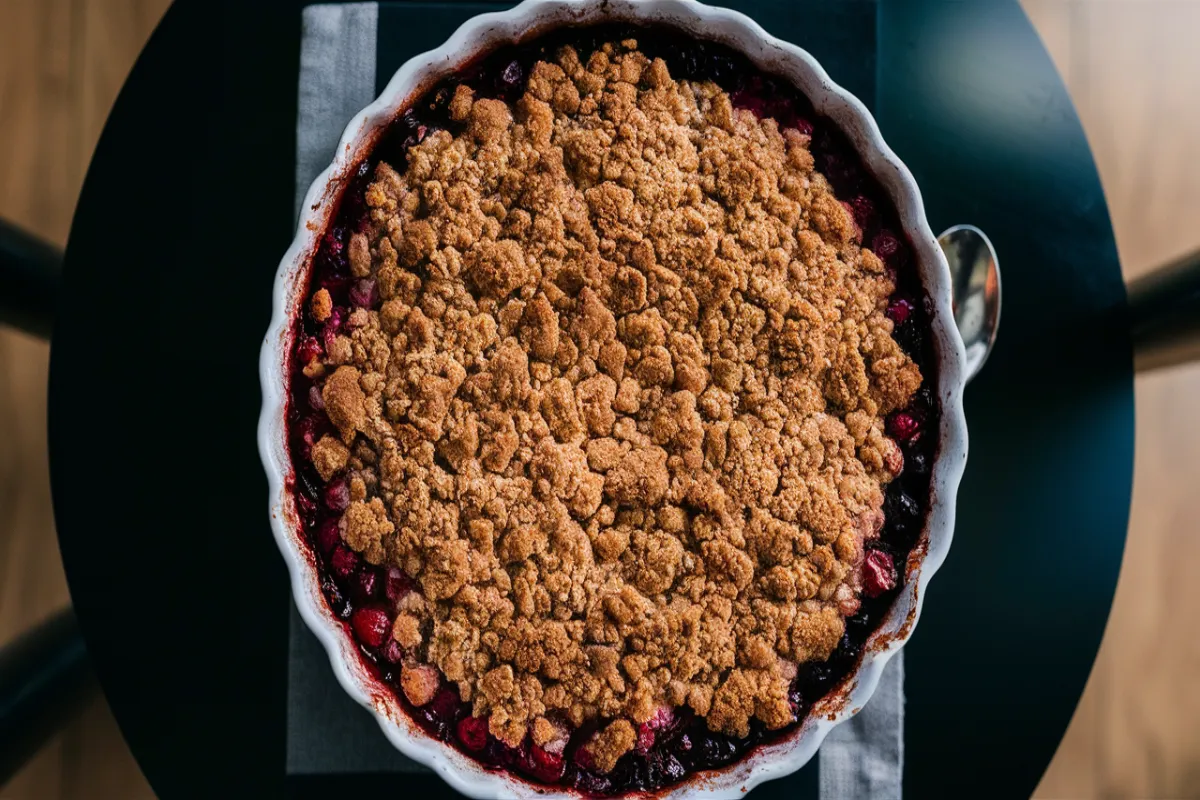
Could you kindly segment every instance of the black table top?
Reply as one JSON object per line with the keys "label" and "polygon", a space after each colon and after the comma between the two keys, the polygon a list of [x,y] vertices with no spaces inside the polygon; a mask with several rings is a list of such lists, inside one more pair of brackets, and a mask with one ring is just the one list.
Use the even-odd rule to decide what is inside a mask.
{"label": "black table top", "polygon": [[[257,456],[258,351],[269,317],[273,273],[294,232],[293,176],[300,0],[247,3],[181,0],[172,7],[139,60],[106,125],[80,200],[66,255],[64,299],[52,346],[50,401],[51,471],[60,541],[76,611],[109,701],[138,761],[160,797],[277,796],[284,792],[285,682],[289,588],[268,524],[266,482]],[[1051,62],[1015,0],[877,0],[876,115],[886,139],[918,178],[934,230],[967,221],[987,229],[1001,254],[1006,302],[999,344],[965,401],[972,443],[951,555],[932,584],[907,655],[906,792],[917,797],[965,794],[1010,797],[1030,794],[1055,751],[1086,682],[1111,604],[1128,520],[1133,444],[1132,369],[1119,267],[1103,194],[1078,120]]]}

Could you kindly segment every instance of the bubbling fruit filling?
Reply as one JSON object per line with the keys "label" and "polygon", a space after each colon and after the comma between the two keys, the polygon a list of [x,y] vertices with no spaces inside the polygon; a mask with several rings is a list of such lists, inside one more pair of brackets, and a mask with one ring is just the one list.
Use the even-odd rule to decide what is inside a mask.
{"label": "bubbling fruit filling", "polygon": [[841,685],[896,597],[928,508],[938,415],[926,301],[895,211],[841,133],[795,90],[724,47],[690,40],[666,29],[603,26],[565,30],[498,51],[430,90],[392,124],[352,175],[314,257],[306,300],[295,321],[288,423],[295,505],[322,576],[324,594],[372,669],[426,731],[483,763],[533,781],[600,796],[669,786],[695,771],[719,768],[801,724],[815,703]]}

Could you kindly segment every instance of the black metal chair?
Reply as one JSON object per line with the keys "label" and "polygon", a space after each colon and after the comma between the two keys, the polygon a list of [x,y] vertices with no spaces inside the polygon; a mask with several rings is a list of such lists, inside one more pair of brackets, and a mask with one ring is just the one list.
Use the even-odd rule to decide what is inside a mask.
{"label": "black metal chair", "polygon": [[[0,650],[0,786],[4,785],[42,745],[83,706],[96,687],[85,645],[72,610],[67,607]],[[0,324],[9,324],[41,338],[49,339],[57,306],[63,256],[54,246],[0,221]]]}
{"label": "black metal chair", "polygon": [[[68,607],[0,651],[0,787],[43,745],[46,740],[79,710],[96,685],[88,660],[86,648],[72,611]],[[1130,284],[1131,325],[1138,371],[1200,359],[1200,250]],[[62,255],[55,247],[0,221],[0,324],[8,324],[43,338],[50,338],[60,290]]]}

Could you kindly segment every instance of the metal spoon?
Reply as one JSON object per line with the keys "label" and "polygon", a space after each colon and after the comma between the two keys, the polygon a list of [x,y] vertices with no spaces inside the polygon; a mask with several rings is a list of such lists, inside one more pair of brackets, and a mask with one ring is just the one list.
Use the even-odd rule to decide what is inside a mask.
{"label": "metal spoon", "polygon": [[981,369],[994,345],[1000,318],[1001,304],[1001,284],[998,260],[992,243],[980,229],[971,225],[956,225],[946,230],[937,239],[948,261],[952,279],[952,306],[956,324],[966,349],[966,378],[969,382]]}

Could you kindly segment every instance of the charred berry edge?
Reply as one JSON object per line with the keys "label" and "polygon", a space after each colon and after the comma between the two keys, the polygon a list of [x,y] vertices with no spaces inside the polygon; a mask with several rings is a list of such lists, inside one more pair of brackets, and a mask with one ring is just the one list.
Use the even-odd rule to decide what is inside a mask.
{"label": "charred berry edge", "polygon": [[809,99],[785,79],[757,69],[744,54],[726,46],[697,40],[670,27],[608,24],[556,29],[529,42],[501,47],[433,86],[389,124],[370,151],[349,174],[334,214],[321,235],[302,297],[321,286],[329,290],[335,306],[344,308],[355,288],[345,258],[348,239],[365,218],[364,192],[376,164],[383,160],[403,171],[408,149],[436,129],[458,130],[447,114],[454,87],[465,82],[480,96],[513,101],[523,92],[530,66],[569,43],[584,57],[604,42],[635,38],[648,57],[663,57],[675,79],[711,79],[731,94],[735,105],[811,135],[815,162],[863,230],[863,239],[896,273],[897,287],[886,312],[895,324],[894,338],[921,368],[924,381],[912,405],[888,418],[888,433],[900,443],[905,465],[901,476],[886,487],[882,536],[867,551],[878,562],[892,562],[893,586],[863,594],[860,612],[847,620],[846,632],[833,656],[826,662],[801,665],[790,694],[798,720],[781,730],[768,731],[755,719],[748,737],[740,740],[709,731],[703,721],[683,711],[669,728],[658,731],[653,748],[624,756],[612,773],[602,774],[580,767],[573,755],[595,726],[577,729],[558,761],[535,758],[528,740],[519,748],[510,748],[488,735],[480,748],[477,726],[463,723],[470,711],[445,684],[427,706],[413,708],[400,689],[398,668],[387,648],[364,645],[377,639],[373,612],[393,591],[388,572],[366,564],[329,532],[340,516],[337,486],[324,486],[305,455],[311,443],[332,430],[302,369],[306,354],[319,351],[324,330],[299,308],[293,321],[286,410],[287,446],[294,473],[288,483],[329,609],[358,643],[363,663],[423,730],[492,770],[508,770],[533,783],[573,789],[592,797],[669,788],[694,772],[724,768],[762,745],[788,735],[805,720],[815,703],[840,687],[859,665],[866,642],[886,616],[907,580],[905,565],[922,532],[931,502],[931,474],[941,410],[933,389],[937,384],[937,362],[930,333],[930,303],[913,263],[914,247],[899,222],[895,206],[836,124],[815,112]]}

